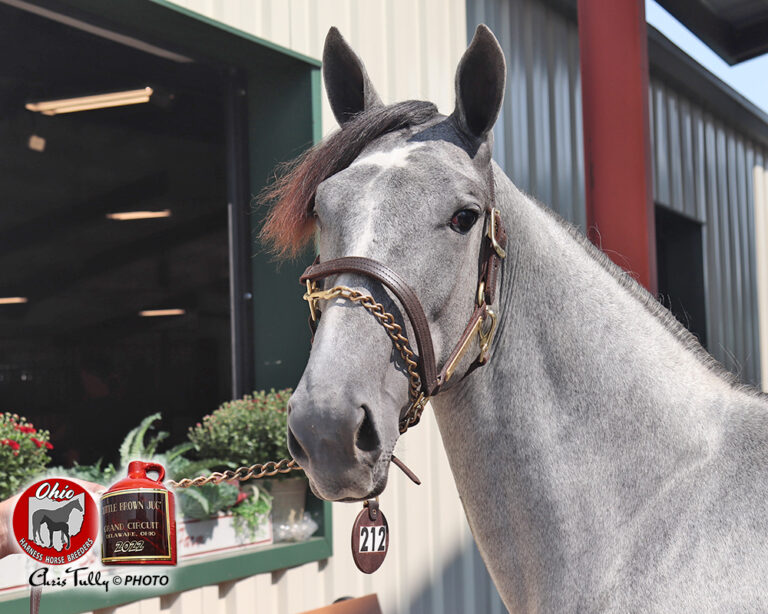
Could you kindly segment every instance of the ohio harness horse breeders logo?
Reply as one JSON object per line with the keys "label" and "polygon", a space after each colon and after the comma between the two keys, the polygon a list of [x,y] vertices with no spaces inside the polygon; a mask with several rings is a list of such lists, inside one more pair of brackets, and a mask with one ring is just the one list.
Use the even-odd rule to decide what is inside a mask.
{"label": "ohio harness horse breeders logo", "polygon": [[34,559],[44,564],[56,565],[69,563],[83,556],[94,544],[98,530],[98,519],[96,505],[89,493],[75,482],[61,478],[51,478],[35,483],[26,489],[15,506],[13,518],[13,527],[15,538],[21,549]]}

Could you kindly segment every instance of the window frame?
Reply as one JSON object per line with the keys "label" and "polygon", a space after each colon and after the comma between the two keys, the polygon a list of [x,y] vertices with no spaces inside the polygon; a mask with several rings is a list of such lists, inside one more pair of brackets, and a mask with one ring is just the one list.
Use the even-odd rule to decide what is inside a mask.
{"label": "window frame", "polygon": [[[277,272],[266,255],[253,256],[250,245],[261,215],[250,215],[252,197],[267,184],[277,163],[290,159],[321,138],[321,95],[320,62],[223,24],[165,0],[135,0],[130,3],[105,3],[101,0],[29,0],[38,7],[213,64],[229,75],[225,94],[227,170],[227,205],[229,212],[230,286],[232,345],[232,383],[233,399],[256,388],[287,387],[296,384],[309,352],[309,333],[295,323],[297,314],[305,315],[297,281],[299,274],[313,258],[309,253],[297,262],[287,263]],[[320,529],[309,541],[245,548],[180,563],[173,571],[173,581],[164,587],[152,587],[142,591],[108,590],[64,589],[41,601],[41,612],[69,614],[106,608],[322,560],[332,556],[332,504],[310,496],[307,507],[319,517]],[[28,588],[0,595],[0,614],[21,611],[28,605]],[[288,361],[268,361],[271,345],[279,333]],[[137,572],[164,573],[158,568],[136,568]]]}

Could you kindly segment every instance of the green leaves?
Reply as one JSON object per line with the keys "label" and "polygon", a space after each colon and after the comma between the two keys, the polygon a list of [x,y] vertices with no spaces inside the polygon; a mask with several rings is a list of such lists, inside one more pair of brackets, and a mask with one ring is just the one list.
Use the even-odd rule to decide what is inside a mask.
{"label": "green leaves", "polygon": [[224,403],[215,411],[189,430],[188,437],[193,444],[199,457],[220,457],[238,466],[250,466],[251,464],[290,457],[287,447],[287,405],[292,389],[273,391],[258,391],[237,400]]}
{"label": "green leaves", "polygon": [[149,441],[145,443],[144,438],[154,422],[161,419],[161,414],[158,412],[148,416],[141,421],[140,425],[130,431],[124,440],[120,447],[120,462],[121,466],[126,467],[131,460],[138,459],[146,459],[151,457],[156,453],[159,443],[168,437],[168,433],[164,431],[160,431],[152,436]]}
{"label": "green leaves", "polygon": [[0,500],[7,498],[15,494],[28,482],[43,471],[50,461],[48,450],[53,447],[50,443],[48,431],[37,429],[22,416],[6,412],[0,415]]}
{"label": "green leaves", "polygon": [[233,509],[235,531],[239,535],[248,538],[252,538],[260,527],[266,520],[272,508],[272,497],[262,489],[254,487],[251,496],[247,499],[243,501]]}
{"label": "green leaves", "polygon": [[76,478],[100,484],[107,486],[117,478],[117,470],[112,463],[102,466],[103,461],[100,457],[95,463],[88,465],[80,465],[75,461],[73,468],[55,467],[51,467],[49,471],[52,475]]}
{"label": "green leaves", "polygon": [[211,484],[197,488],[190,488],[177,491],[176,496],[178,505],[183,517],[193,519],[202,519],[217,515],[218,511],[232,507],[237,501],[239,490],[237,486],[225,482],[218,485]]}

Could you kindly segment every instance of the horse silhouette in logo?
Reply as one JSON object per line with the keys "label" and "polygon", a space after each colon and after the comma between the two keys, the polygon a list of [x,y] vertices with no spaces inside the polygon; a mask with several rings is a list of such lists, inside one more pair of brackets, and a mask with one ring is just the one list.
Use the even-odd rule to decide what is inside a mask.
{"label": "horse silhouette in logo", "polygon": [[70,549],[70,539],[68,522],[56,522],[47,516],[44,516],[40,524],[46,524],[49,532],[49,547],[53,547],[53,541],[54,531],[59,531],[62,537],[62,541],[66,544],[65,549]]}
{"label": "horse silhouette in logo", "polygon": [[[76,510],[82,512],[83,508],[78,498],[64,505],[54,509],[39,509],[34,511],[32,515],[33,536],[33,540],[40,545],[46,547],[54,547],[54,532],[58,531],[61,535],[63,544],[66,544],[66,549],[70,549],[70,529],[69,522],[72,511]],[[41,530],[43,524],[45,524],[49,533],[47,546],[43,541]],[[78,534],[79,529],[72,534]]]}

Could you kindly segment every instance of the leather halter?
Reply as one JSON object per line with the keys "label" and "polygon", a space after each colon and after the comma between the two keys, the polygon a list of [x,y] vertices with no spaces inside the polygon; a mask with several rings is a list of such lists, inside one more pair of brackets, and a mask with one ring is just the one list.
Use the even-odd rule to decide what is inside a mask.
{"label": "leather halter", "polygon": [[[307,293],[302,297],[310,303],[310,325],[313,335],[321,314],[317,303],[320,299],[328,298],[332,291],[318,290],[316,284],[318,280],[337,274],[354,273],[375,279],[392,292],[404,309],[414,331],[418,353],[417,365],[420,389],[401,421],[401,433],[417,423],[424,406],[428,399],[438,393],[440,389],[452,376],[460,360],[468,349],[476,334],[480,340],[480,352],[468,369],[467,374],[486,363],[496,324],[496,316],[490,307],[495,298],[501,264],[506,255],[505,250],[507,235],[498,210],[492,206],[486,210],[486,229],[480,251],[480,270],[477,290],[476,305],[467,325],[442,369],[438,373],[429,325],[422,306],[416,294],[395,271],[380,262],[364,257],[343,257],[323,262],[318,259],[304,271],[299,281],[307,286]],[[349,290],[348,288],[338,287],[333,290]],[[493,204],[493,187],[491,192]]]}

